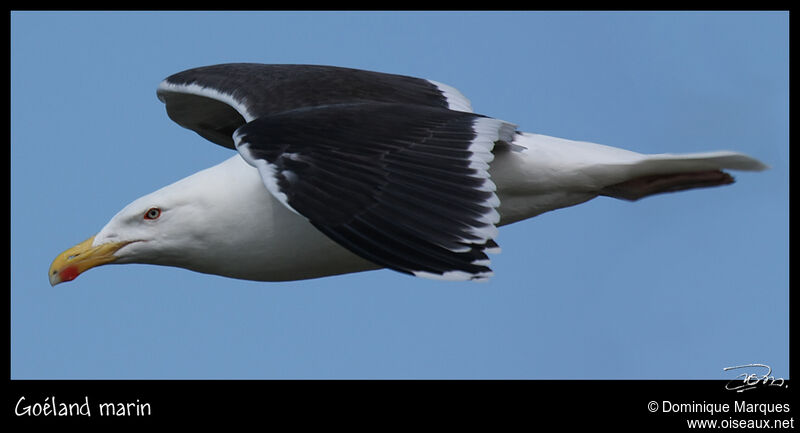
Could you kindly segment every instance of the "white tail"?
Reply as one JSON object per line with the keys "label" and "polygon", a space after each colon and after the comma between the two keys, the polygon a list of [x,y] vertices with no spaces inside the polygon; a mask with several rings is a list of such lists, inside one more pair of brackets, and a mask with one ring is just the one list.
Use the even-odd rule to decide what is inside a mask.
{"label": "white tail", "polygon": [[717,152],[682,154],[661,154],[645,155],[643,160],[633,165],[631,174],[640,176],[669,173],[678,173],[694,171],[717,170],[726,169],[748,171],[761,171],[769,168],[765,164],[749,156],[740,153],[728,151],[717,151]]}
{"label": "white tail", "polygon": [[490,172],[501,201],[501,225],[527,218],[552,210],[581,203],[601,195],[627,200],[636,200],[653,194],[730,184],[734,179],[722,170],[760,171],[768,168],[765,164],[744,154],[728,151],[686,154],[656,154],[648,155],[594,143],[569,140],[534,133],[518,133],[510,147],[496,149]]}
{"label": "white tail", "polygon": [[721,170],[725,169],[749,171],[760,171],[768,168],[765,164],[744,154],[727,151],[705,153],[683,154],[665,154],[643,155],[641,160],[625,167],[616,167],[621,172],[627,172],[627,180],[605,186],[600,191],[601,195],[628,200],[636,200],[653,194],[724,185],[735,182],[733,177]]}

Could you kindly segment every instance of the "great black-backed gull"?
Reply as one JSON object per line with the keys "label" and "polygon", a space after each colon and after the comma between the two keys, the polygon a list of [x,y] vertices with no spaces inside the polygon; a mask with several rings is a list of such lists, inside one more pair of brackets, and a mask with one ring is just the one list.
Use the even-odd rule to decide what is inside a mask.
{"label": "great black-backed gull", "polygon": [[734,181],[723,169],[761,171],[767,166],[748,156],[734,152],[646,155],[617,148],[518,131],[512,123],[473,113],[469,102],[457,89],[431,80],[331,66],[238,64],[198,67],[167,77],[156,90],[171,119],[214,143],[239,151],[229,159],[134,201],[114,216],[98,234],[58,255],[48,270],[51,285],[72,280],[87,269],[109,263],[144,263],[174,266],[241,279],[268,281],[298,280],[376,269],[384,267],[416,276],[449,280],[484,280],[492,275],[488,253],[497,252],[497,227],[602,196],[633,200],[659,193],[728,184]]}

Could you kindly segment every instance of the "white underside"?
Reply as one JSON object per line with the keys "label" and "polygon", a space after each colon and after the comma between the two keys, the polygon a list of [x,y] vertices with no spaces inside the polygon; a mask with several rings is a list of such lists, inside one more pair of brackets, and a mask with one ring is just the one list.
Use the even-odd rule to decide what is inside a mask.
{"label": "white underside", "polygon": [[[197,173],[140,199],[129,205],[137,213],[136,206],[147,207],[149,201],[168,196],[174,191],[202,191],[202,197],[186,197],[185,201],[195,201],[198,223],[215,229],[193,233],[187,228],[186,241],[177,243],[172,250],[165,248],[157,257],[144,260],[137,256],[137,249],[146,249],[146,243],[135,243],[118,250],[123,262],[144,262],[188,268],[196,271],[243,279],[267,281],[298,280],[379,268],[343,248],[318,231],[303,217],[291,211],[267,190],[258,171],[237,154],[223,163]],[[765,168],[760,162],[741,154],[726,152],[685,155],[644,155],[612,147],[533,134],[516,135],[511,149],[496,149],[489,173],[498,190],[500,226],[556,209],[580,203],[596,197],[600,188],[644,175],[715,169],[759,170]],[[116,216],[96,238],[97,243],[114,238]],[[165,210],[163,218],[169,217],[170,211]]]}

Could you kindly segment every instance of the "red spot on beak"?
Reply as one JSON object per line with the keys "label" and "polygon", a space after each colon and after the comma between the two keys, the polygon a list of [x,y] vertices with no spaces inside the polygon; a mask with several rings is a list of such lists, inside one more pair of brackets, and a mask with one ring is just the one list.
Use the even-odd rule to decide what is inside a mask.
{"label": "red spot on beak", "polygon": [[68,266],[62,270],[59,274],[61,281],[65,282],[74,280],[79,274],[78,270],[76,266]]}

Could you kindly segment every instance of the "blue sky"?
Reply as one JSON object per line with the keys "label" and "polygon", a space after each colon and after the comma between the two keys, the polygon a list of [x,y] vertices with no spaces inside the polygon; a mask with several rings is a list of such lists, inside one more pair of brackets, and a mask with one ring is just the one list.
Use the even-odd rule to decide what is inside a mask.
{"label": "blue sky", "polygon": [[[11,13],[11,375],[15,379],[267,379],[271,378],[574,379],[733,379],[724,367],[756,362],[771,365],[775,376],[789,378],[788,191],[788,12],[419,12],[156,12],[15,12]],[[298,282],[274,283],[242,281],[149,265],[104,266],[87,272],[73,282],[50,288],[46,273],[56,254],[96,233],[123,206],[134,199],[229,157],[232,153],[171,122],[154,92],[159,82],[172,73],[201,65],[240,62],[329,64],[416,76],[453,85],[469,97],[476,112],[519,124],[521,130],[617,146],[645,153],[737,150],[761,159],[772,169],[761,173],[736,172],[733,186],[657,196],[634,203],[602,198],[502,228],[498,240],[504,251],[493,259],[494,276],[489,283],[448,283],[418,279],[384,270]]]}

